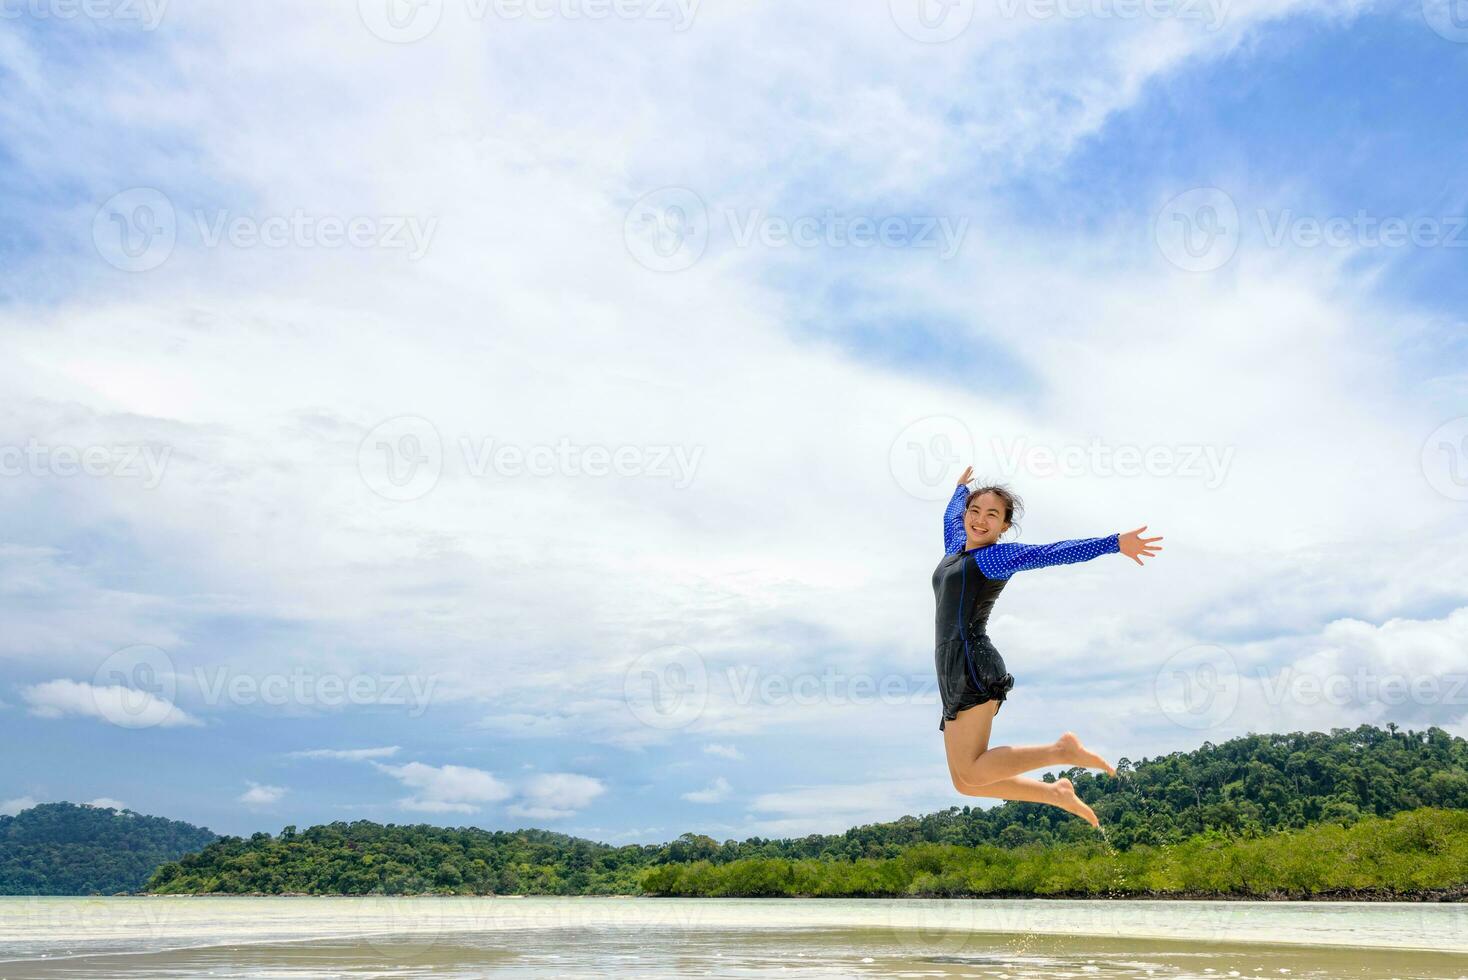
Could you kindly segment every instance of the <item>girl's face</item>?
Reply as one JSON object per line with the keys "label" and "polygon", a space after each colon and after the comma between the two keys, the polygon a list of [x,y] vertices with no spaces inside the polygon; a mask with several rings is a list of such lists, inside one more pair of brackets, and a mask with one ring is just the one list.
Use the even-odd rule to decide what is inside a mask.
{"label": "girl's face", "polygon": [[1010,526],[1004,519],[1005,503],[999,496],[990,492],[969,498],[964,513],[964,522],[969,548],[980,547],[994,543]]}

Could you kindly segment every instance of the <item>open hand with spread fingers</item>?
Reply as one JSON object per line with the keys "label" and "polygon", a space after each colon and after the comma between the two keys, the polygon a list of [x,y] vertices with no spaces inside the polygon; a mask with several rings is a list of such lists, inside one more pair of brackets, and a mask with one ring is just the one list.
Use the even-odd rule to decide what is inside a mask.
{"label": "open hand with spread fingers", "polygon": [[1161,536],[1147,538],[1141,537],[1141,532],[1146,530],[1148,526],[1144,525],[1134,530],[1118,535],[1118,545],[1120,552],[1133,560],[1139,565],[1143,564],[1142,558],[1149,558],[1154,557],[1163,547],[1151,543],[1163,540]]}

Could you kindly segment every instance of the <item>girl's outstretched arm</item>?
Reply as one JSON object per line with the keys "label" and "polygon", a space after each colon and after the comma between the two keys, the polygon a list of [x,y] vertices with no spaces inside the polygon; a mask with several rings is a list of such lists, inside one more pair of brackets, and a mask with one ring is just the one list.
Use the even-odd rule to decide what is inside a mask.
{"label": "girl's outstretched arm", "polygon": [[1032,545],[1013,543],[998,543],[979,549],[975,554],[975,559],[981,572],[989,579],[1005,579],[1018,571],[1086,561],[1107,554],[1120,553],[1119,534],[1102,537],[1068,540],[1042,545]]}
{"label": "girl's outstretched arm", "polygon": [[971,465],[963,473],[945,512],[943,525],[945,554],[956,554],[962,550],[967,538],[963,526],[963,514],[969,495],[968,482],[972,474]]}
{"label": "girl's outstretched arm", "polygon": [[1162,547],[1152,543],[1162,540],[1161,536],[1146,538],[1140,536],[1146,525],[1129,532],[1113,534],[1105,537],[1069,540],[1043,545],[1028,545],[1013,543],[991,545],[976,552],[975,557],[981,572],[988,578],[1007,578],[1016,571],[1085,561],[1107,554],[1121,553],[1131,558],[1140,565],[1143,557],[1155,557]]}

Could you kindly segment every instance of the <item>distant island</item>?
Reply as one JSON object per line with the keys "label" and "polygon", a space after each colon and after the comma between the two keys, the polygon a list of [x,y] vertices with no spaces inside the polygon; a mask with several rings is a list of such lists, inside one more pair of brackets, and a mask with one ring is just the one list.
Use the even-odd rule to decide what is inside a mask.
{"label": "distant island", "polygon": [[159,865],[197,851],[219,838],[212,831],[183,822],[142,815],[131,810],[64,803],[38,804],[12,816],[0,816],[0,895],[107,895],[140,891]]}
{"label": "distant island", "polygon": [[[150,857],[152,871],[125,888],[93,871],[137,848],[117,834],[155,818],[115,815],[116,827],[98,823],[98,810],[68,830],[66,812],[92,809],[52,803],[7,819],[30,827],[23,860],[0,822],[0,892],[11,894],[80,894],[135,890],[158,895],[567,895],[891,897],[952,896],[1140,897],[1457,900],[1468,897],[1468,742],[1435,727],[1421,732],[1364,726],[1325,733],[1255,734],[1151,759],[1118,761],[1118,775],[1068,772],[1107,830],[1105,838],[1076,818],[1044,805],[1008,802],[985,808],[965,806],[850,829],[844,833],[787,839],[716,840],[690,833],[664,844],[612,846],[544,830],[495,831],[354,821],[225,838],[177,822],[173,853]],[[71,837],[47,843],[36,833],[43,824]],[[111,836],[83,842],[74,833],[85,825]],[[186,829],[203,836],[182,852]]]}

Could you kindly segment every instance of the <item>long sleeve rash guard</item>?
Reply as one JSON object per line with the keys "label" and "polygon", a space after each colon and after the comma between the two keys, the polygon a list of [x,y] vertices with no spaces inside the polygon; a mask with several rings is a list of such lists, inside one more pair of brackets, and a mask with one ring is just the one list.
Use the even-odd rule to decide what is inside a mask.
{"label": "long sleeve rash guard", "polygon": [[968,551],[962,550],[966,540],[962,516],[971,491],[961,484],[956,489],[944,515],[945,556],[934,575],[935,596],[937,600],[937,640],[941,644],[946,640],[958,640],[963,634],[983,636],[992,606],[1007,580],[1016,572],[1056,565],[1083,562],[1100,556],[1119,552],[1119,535],[1070,540],[1041,545],[997,543]]}

